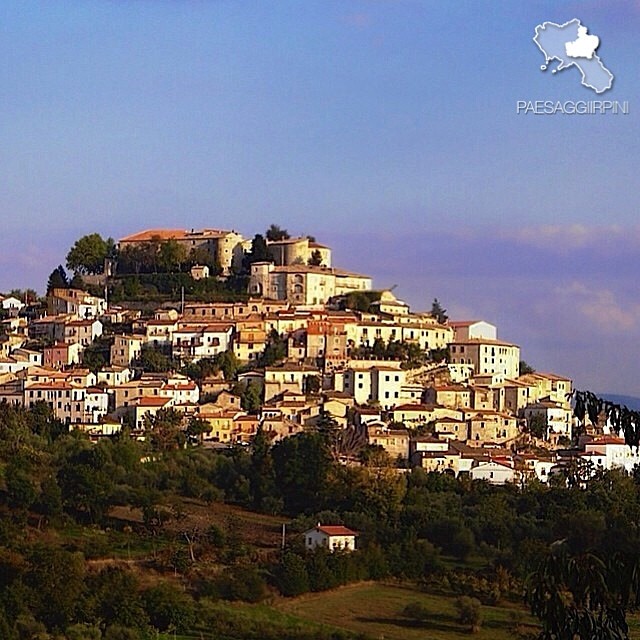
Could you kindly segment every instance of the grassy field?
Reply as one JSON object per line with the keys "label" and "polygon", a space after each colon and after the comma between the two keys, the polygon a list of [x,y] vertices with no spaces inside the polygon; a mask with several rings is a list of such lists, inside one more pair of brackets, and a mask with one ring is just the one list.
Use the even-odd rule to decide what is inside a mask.
{"label": "grassy field", "polygon": [[207,614],[216,620],[217,630],[212,630],[204,625],[184,634],[165,633],[158,636],[162,640],[211,640],[248,638],[252,640],[260,640],[266,631],[270,638],[285,636],[292,638],[311,634],[326,626],[279,610],[267,604],[261,604],[253,605],[241,603],[217,602],[206,602],[204,605],[207,610]]}
{"label": "grassy field", "polygon": [[[295,630],[311,631],[319,628],[344,630],[363,635],[372,640],[450,640],[475,638],[479,640],[515,640],[521,636],[519,632],[534,632],[540,629],[524,607],[509,605],[494,607],[482,606],[483,622],[479,632],[472,635],[456,621],[455,598],[424,593],[408,587],[374,583],[364,583],[340,588],[332,591],[307,595],[293,599],[281,599],[272,604],[210,603],[217,618],[223,618],[237,627],[249,631],[249,638],[260,638],[260,628],[279,629],[296,635]],[[407,604],[418,601],[432,613],[428,621],[418,623],[404,618],[400,613]],[[185,635],[161,634],[161,640],[219,640],[219,635],[202,628]],[[631,640],[640,640],[640,616],[634,615],[629,618]]]}
{"label": "grassy field", "polygon": [[[307,595],[296,599],[284,600],[276,605],[279,610],[313,621],[367,635],[373,639],[396,640],[444,640],[470,638],[468,630],[456,621],[455,598],[428,594],[410,588],[383,584],[366,583],[344,587],[334,591]],[[524,629],[535,630],[535,622],[521,606],[482,606],[483,620],[481,630],[472,636],[480,640],[503,640],[519,637],[514,632],[517,620]],[[420,623],[404,618],[400,613],[409,602],[420,602],[431,614],[428,620]]]}

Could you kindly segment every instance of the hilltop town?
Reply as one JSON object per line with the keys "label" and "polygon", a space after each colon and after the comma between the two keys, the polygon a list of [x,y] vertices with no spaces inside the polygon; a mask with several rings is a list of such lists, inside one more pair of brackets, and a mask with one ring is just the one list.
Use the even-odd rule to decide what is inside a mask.
{"label": "hilltop town", "polygon": [[436,299],[430,311],[414,311],[390,290],[374,290],[371,277],[332,266],[332,250],[309,236],[292,237],[277,225],[247,241],[238,231],[150,229],[113,242],[94,234],[78,240],[66,258],[73,275],[70,281],[62,265],[50,275],[46,299],[37,302],[19,294],[1,296],[2,336],[0,343],[0,401],[29,408],[44,401],[67,429],[83,431],[96,441],[126,430],[140,440],[155,436],[170,415],[187,443],[216,449],[250,444],[260,430],[273,443],[306,431],[332,432],[336,457],[346,464],[362,464],[364,459],[402,470],[414,467],[496,483],[522,483],[533,478],[544,482],[561,467],[577,460],[594,468],[624,467],[629,472],[640,458],[619,439],[591,425],[582,434],[575,433],[570,402],[573,381],[562,375],[535,371],[521,360],[521,346],[502,339],[491,319],[450,319]]}

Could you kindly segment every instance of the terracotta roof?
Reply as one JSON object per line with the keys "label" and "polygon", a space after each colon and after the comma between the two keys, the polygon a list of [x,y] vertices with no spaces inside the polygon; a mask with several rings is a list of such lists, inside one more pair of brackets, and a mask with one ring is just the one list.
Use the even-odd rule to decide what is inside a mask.
{"label": "terracotta roof", "polygon": [[487,338],[472,338],[465,340],[456,340],[450,344],[455,345],[488,345],[499,346],[514,347],[518,347],[517,344],[504,341],[491,339]]}
{"label": "terracotta roof", "polygon": [[393,408],[393,412],[400,411],[410,411],[429,412],[433,412],[437,408],[443,408],[443,405],[429,404],[414,404],[408,403],[406,404],[399,405]]}
{"label": "terracotta roof", "polygon": [[356,536],[357,533],[343,526],[337,525],[319,525],[314,528],[318,531],[330,536]]}
{"label": "terracotta roof", "polygon": [[149,241],[155,238],[160,240],[181,239],[192,237],[194,238],[201,237],[219,237],[231,232],[214,229],[206,229],[195,231],[188,231],[180,229],[148,229],[122,238],[119,242],[142,242]]}
{"label": "terracotta roof", "polygon": [[552,380],[561,381],[571,381],[570,378],[553,373],[545,372],[539,372],[537,371],[529,375],[535,375]]}
{"label": "terracotta roof", "polygon": [[619,437],[610,435],[594,438],[591,442],[587,443],[587,446],[594,445],[603,445],[612,444],[621,445],[626,444],[624,439]]}
{"label": "terracotta roof", "polygon": [[161,397],[146,397],[137,398],[136,405],[142,407],[162,407],[171,402],[171,398]]}

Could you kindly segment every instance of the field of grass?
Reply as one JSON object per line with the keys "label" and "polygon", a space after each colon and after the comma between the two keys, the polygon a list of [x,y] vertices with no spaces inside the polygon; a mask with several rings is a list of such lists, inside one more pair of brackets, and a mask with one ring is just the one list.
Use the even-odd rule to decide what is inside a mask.
{"label": "field of grass", "polygon": [[210,619],[215,620],[215,629],[203,625],[192,630],[188,633],[182,634],[164,633],[159,636],[159,640],[239,640],[240,638],[248,640],[260,640],[264,637],[275,638],[285,637],[289,638],[308,637],[326,626],[317,623],[276,609],[266,604],[251,605],[242,603],[214,602],[207,601],[202,603]]}
{"label": "field of grass", "polygon": [[[469,631],[456,621],[455,597],[428,594],[406,587],[372,583],[366,583],[344,587],[333,591],[306,595],[296,599],[284,600],[276,605],[279,610],[313,621],[363,634],[373,639],[396,640],[444,640],[469,638]],[[535,630],[535,622],[522,606],[482,606],[483,621],[479,633],[472,635],[479,640],[505,640],[519,637],[514,632],[517,620],[523,629]],[[416,622],[403,617],[401,613],[405,606],[412,602],[420,602],[431,614],[425,622]]]}

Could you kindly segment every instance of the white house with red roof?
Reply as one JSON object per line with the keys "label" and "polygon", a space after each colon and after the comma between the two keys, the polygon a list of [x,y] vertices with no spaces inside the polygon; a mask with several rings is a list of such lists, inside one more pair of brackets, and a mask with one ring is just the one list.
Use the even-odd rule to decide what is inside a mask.
{"label": "white house with red roof", "polygon": [[175,405],[173,398],[169,397],[154,397],[144,396],[136,399],[133,405],[133,423],[136,429],[143,430],[148,420],[151,420],[161,410],[168,409]]}
{"label": "white house with red roof", "polygon": [[319,546],[322,546],[332,551],[336,551],[340,550],[347,551],[351,551],[356,549],[356,539],[358,534],[350,529],[341,525],[321,525],[319,522],[315,527],[304,532],[304,542],[306,550],[312,550]]}
{"label": "white house with red roof", "polygon": [[621,468],[628,472],[632,472],[634,467],[640,463],[640,450],[631,447],[626,444],[623,438],[612,435],[605,435],[594,439],[584,445],[585,452],[581,457],[592,460],[595,466],[601,466],[605,469]]}
{"label": "white house with red roof", "polygon": [[516,481],[516,472],[513,467],[513,464],[504,460],[499,460],[493,459],[486,462],[482,462],[470,470],[469,474],[472,480],[484,480],[491,484],[503,484]]}

